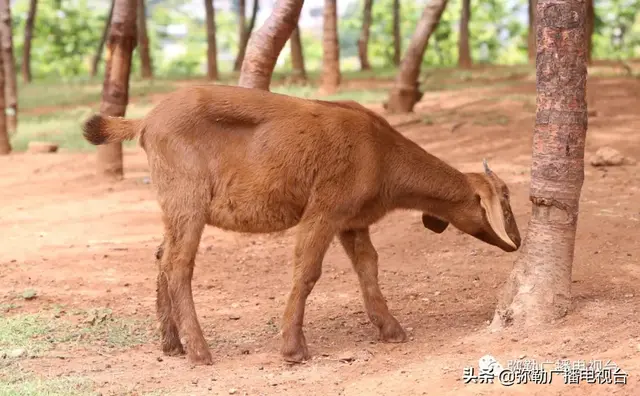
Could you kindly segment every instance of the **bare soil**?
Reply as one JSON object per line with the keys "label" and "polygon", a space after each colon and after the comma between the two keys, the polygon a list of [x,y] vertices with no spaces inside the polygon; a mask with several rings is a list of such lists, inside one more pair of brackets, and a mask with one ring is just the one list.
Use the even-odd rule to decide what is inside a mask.
{"label": "bare soil", "polygon": [[[175,395],[225,394],[430,395],[640,395],[640,165],[594,168],[586,162],[573,271],[573,307],[569,314],[549,328],[533,329],[526,334],[512,330],[493,333],[488,331],[498,291],[519,253],[506,253],[450,228],[439,236],[423,228],[418,212],[394,212],[372,227],[372,239],[379,252],[381,286],[392,311],[411,337],[406,344],[385,344],[377,341],[377,333],[364,314],[357,278],[336,240],[325,258],[323,274],[307,302],[305,332],[313,359],[301,365],[286,365],[279,356],[279,325],[292,275],[293,230],[277,235],[247,236],[206,228],[198,255],[193,283],[197,312],[215,358],[214,366],[191,367],[185,358],[163,356],[153,327],[146,343],[106,353],[99,345],[61,346],[38,357],[20,361],[23,369],[43,377],[74,375],[89,377],[102,394],[141,394],[152,391]],[[125,151],[125,180],[112,184],[95,179],[93,153],[17,154],[0,159],[0,303],[11,304],[24,289],[36,289],[39,297],[21,302],[17,312],[37,312],[58,304],[68,309],[112,308],[114,316],[155,321],[155,250],[162,237],[160,213],[151,184],[144,183],[148,168],[143,150],[136,148]],[[392,124],[419,116],[423,121],[399,127],[401,132],[462,171],[481,171],[483,157],[508,184],[521,234],[525,236],[530,210],[528,196],[531,141],[535,112],[535,82],[528,81],[509,85],[425,94],[414,115],[392,117]],[[554,376],[551,384],[501,385],[463,382],[463,368],[473,366],[478,373],[478,358],[489,353],[506,366],[508,360],[531,359],[539,361],[611,360],[628,374],[627,385],[587,384],[565,385],[562,377]],[[589,79],[590,108],[598,111],[589,121],[586,158],[605,144],[640,160],[640,81],[629,79]]]}

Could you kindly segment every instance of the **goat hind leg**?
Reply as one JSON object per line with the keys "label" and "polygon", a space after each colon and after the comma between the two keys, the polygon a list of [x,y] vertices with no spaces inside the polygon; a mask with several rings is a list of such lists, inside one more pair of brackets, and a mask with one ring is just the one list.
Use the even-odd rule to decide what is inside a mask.
{"label": "goat hind leg", "polygon": [[163,353],[168,356],[174,356],[183,355],[185,352],[182,344],[181,344],[177,325],[173,319],[171,301],[168,288],[168,276],[166,271],[161,264],[164,253],[165,239],[157,248],[155,256],[158,267],[157,284],[157,292],[156,307],[157,319],[160,326],[161,340]]}
{"label": "goat hind leg", "polygon": [[340,242],[350,259],[353,267],[358,277],[365,307],[369,319],[379,330],[379,337],[384,342],[405,342],[407,337],[405,332],[397,320],[389,311],[383,295],[379,287],[378,278],[378,255],[371,241],[368,228],[362,229],[342,231],[339,235]]}

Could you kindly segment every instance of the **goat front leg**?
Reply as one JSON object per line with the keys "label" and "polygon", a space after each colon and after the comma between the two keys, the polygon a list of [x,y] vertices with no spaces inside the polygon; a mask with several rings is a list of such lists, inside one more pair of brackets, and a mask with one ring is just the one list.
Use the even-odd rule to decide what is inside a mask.
{"label": "goat front leg", "polygon": [[168,288],[168,275],[163,269],[161,265],[162,258],[164,254],[164,249],[165,241],[164,238],[162,242],[157,248],[155,256],[158,267],[157,286],[156,312],[160,327],[162,349],[164,354],[168,356],[176,356],[185,354],[184,349],[180,341],[178,328],[173,318],[172,313],[171,301]]}
{"label": "goat front leg", "polygon": [[186,347],[188,360],[192,363],[198,365],[207,365],[212,364],[212,357],[208,346],[204,338],[197,316],[194,304],[191,284],[195,262],[195,258],[204,226],[204,220],[197,216],[176,216],[177,222],[165,217],[165,239],[164,250],[161,260],[161,273],[166,274],[167,289],[170,298],[171,314],[177,326],[181,338]]}
{"label": "goat front leg", "polygon": [[293,284],[289,295],[284,314],[282,329],[283,344],[281,349],[281,353],[285,361],[296,363],[306,360],[310,357],[303,330],[304,313],[307,298],[321,275],[323,258],[335,234],[329,223],[323,220],[315,218],[303,221],[299,224],[294,256]]}
{"label": "goat front leg", "polygon": [[405,332],[399,323],[390,313],[378,284],[378,255],[370,239],[369,228],[343,231],[339,235],[340,241],[349,258],[358,277],[365,307],[369,319],[379,330],[379,338],[384,342],[405,342],[407,337]]}

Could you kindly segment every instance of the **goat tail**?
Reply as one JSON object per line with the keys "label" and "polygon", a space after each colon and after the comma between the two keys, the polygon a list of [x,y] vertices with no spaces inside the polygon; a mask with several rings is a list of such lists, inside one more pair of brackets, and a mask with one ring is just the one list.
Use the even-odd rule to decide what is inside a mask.
{"label": "goat tail", "polygon": [[127,140],[131,140],[135,138],[139,135],[142,124],[142,119],[127,119],[120,117],[112,117],[99,114],[94,114],[84,122],[82,129],[84,138],[91,143],[95,145],[100,145],[109,143],[120,142]]}

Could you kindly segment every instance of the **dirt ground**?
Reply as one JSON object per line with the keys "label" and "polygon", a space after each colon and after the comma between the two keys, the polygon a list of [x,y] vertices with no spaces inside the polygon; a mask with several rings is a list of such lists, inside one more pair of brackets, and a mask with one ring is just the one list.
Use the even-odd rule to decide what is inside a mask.
{"label": "dirt ground", "polygon": [[[392,311],[411,337],[405,344],[378,343],[377,332],[365,315],[357,279],[337,241],[333,243],[324,261],[323,274],[307,302],[305,333],[313,359],[301,365],[286,365],[279,356],[279,325],[291,279],[292,230],[281,235],[247,236],[206,228],[197,258],[193,285],[198,315],[214,355],[214,366],[191,367],[184,358],[162,356],[155,328],[155,250],[162,237],[160,214],[148,177],[145,153],[138,147],[125,151],[125,180],[117,183],[99,182],[94,176],[93,153],[17,154],[0,159],[0,304],[15,305],[6,315],[57,311],[56,318],[73,320],[72,311],[108,306],[112,317],[140,321],[144,341],[110,349],[99,339],[89,342],[59,342],[35,358],[20,358],[11,366],[42,378],[78,376],[92,380],[91,390],[102,394],[241,395],[275,394],[380,395],[609,395],[640,395],[640,165],[598,168],[586,164],[575,253],[572,311],[552,327],[523,334],[512,331],[489,333],[497,292],[519,253],[505,253],[451,228],[439,235],[424,229],[418,212],[394,212],[372,227],[372,238],[379,254],[381,287]],[[416,109],[421,122],[398,127],[401,132],[462,171],[481,171],[483,157],[508,184],[521,234],[525,236],[530,210],[528,198],[531,140],[535,111],[535,82],[527,80],[502,86],[427,93]],[[626,385],[587,384],[565,385],[562,377],[554,376],[551,384],[512,385],[464,383],[463,368],[473,366],[477,374],[479,357],[491,353],[505,367],[510,359],[612,361],[628,374]],[[640,81],[629,79],[589,79],[590,105],[598,113],[589,119],[586,158],[605,144],[640,160]],[[37,298],[18,298],[25,289],[36,290]],[[392,123],[400,123],[408,117],[390,117]]]}

